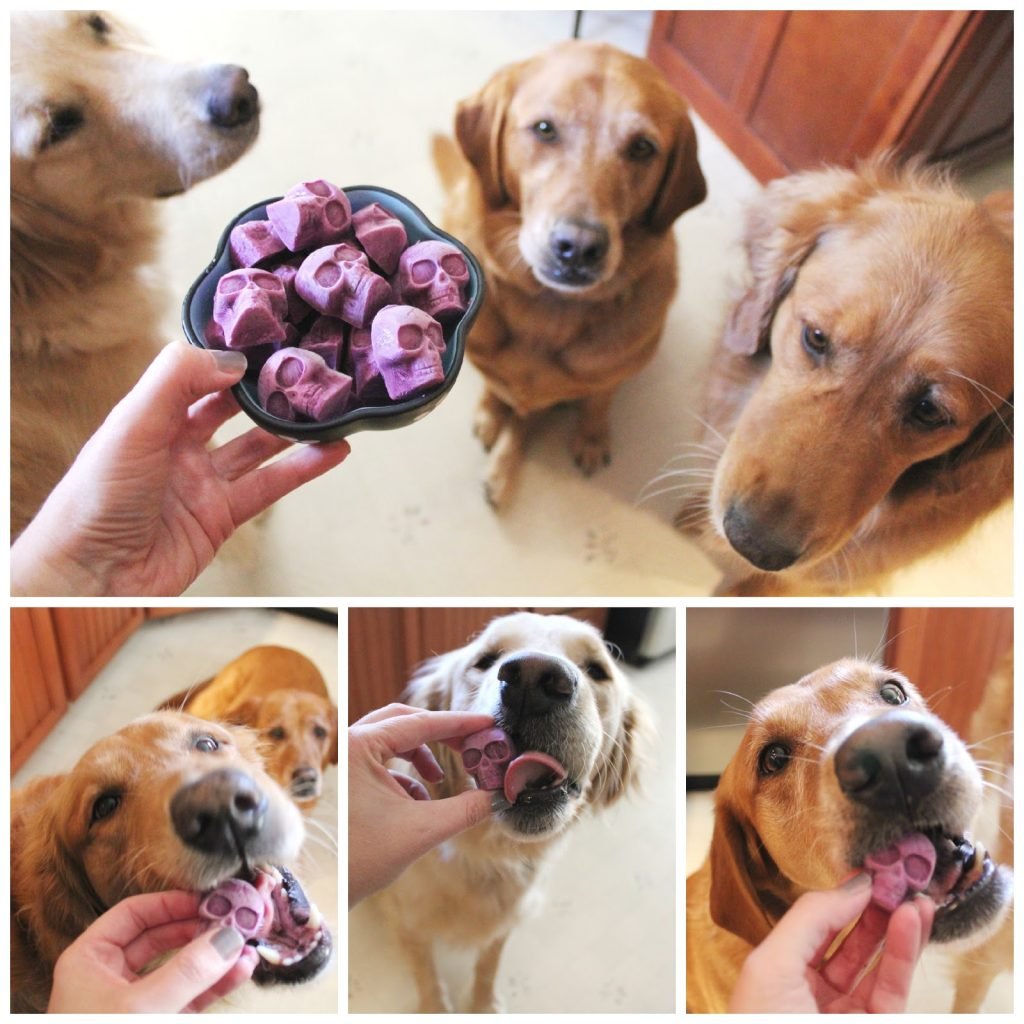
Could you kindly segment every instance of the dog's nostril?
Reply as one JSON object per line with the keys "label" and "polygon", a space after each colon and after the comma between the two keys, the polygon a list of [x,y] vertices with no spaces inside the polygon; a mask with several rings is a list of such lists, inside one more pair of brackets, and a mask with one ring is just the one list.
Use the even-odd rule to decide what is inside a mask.
{"label": "dog's nostril", "polygon": [[907,756],[911,761],[924,762],[932,760],[941,754],[943,743],[941,733],[927,726],[923,726],[910,734],[907,739]]}
{"label": "dog's nostril", "polygon": [[218,127],[231,128],[243,125],[253,120],[259,111],[259,99],[257,90],[250,83],[247,72],[244,68],[233,66],[224,66],[215,73],[212,88],[207,104],[207,108],[211,123]]}
{"label": "dog's nostril", "polygon": [[550,248],[557,261],[566,268],[581,269],[592,269],[601,263],[607,253],[609,242],[607,230],[601,225],[573,219],[559,222],[552,232],[550,239]]}

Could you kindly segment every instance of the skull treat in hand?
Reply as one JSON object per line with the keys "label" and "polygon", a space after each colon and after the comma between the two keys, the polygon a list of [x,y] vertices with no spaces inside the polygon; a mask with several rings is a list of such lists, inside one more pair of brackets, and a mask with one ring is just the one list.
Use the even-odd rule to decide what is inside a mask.
{"label": "skull treat in hand", "polygon": [[205,930],[214,925],[234,927],[247,941],[258,937],[265,931],[271,917],[269,901],[252,885],[242,879],[230,878],[221,883],[204,897],[199,907],[199,916],[209,922]]}
{"label": "skull treat in hand", "polygon": [[372,348],[371,328],[352,328],[342,370],[354,378],[353,390],[357,400],[364,404],[385,401],[388,397],[383,377]]}
{"label": "skull treat in hand", "polygon": [[356,327],[368,326],[377,312],[390,301],[391,289],[387,281],[372,271],[366,254],[352,244],[343,243],[320,248],[311,253],[300,266],[295,281],[297,293],[318,312],[339,318]]}
{"label": "skull treat in hand", "polygon": [[320,179],[301,183],[288,190],[282,199],[267,206],[267,217],[277,235],[291,252],[329,244],[342,239],[351,225],[351,205],[345,192],[329,182]]}
{"label": "skull treat in hand", "polygon": [[267,271],[246,268],[228,272],[218,282],[214,298],[213,319],[222,330],[224,345],[232,350],[258,345],[276,344],[286,339],[285,320],[287,313],[287,300],[284,286],[279,278]]}
{"label": "skull treat in hand", "polygon": [[397,301],[418,307],[436,319],[459,316],[467,310],[465,289],[469,279],[469,270],[465,258],[455,246],[443,241],[427,240],[412,245],[403,252],[400,258],[397,279]]}
{"label": "skull treat in hand", "polygon": [[909,896],[925,890],[932,878],[936,862],[936,851],[931,841],[921,833],[912,831],[888,848],[877,851],[865,858],[864,864],[873,876],[872,902],[886,911],[892,912]]}
{"label": "skull treat in hand", "polygon": [[406,248],[408,240],[406,231],[401,221],[391,214],[378,203],[371,203],[352,215],[352,226],[356,239],[373,261],[388,275],[393,274],[396,270],[401,252]]}
{"label": "skull treat in hand", "polygon": [[267,412],[281,419],[292,421],[304,418],[320,422],[339,416],[346,408],[351,392],[352,378],[329,368],[323,358],[314,352],[292,347],[280,350],[269,358],[260,372],[258,383],[258,394],[261,405]]}
{"label": "skull treat in hand", "polygon": [[371,334],[373,351],[389,396],[393,400],[403,399],[418,391],[436,386],[444,382],[444,371],[441,357],[446,348],[440,324],[422,310],[409,306],[392,305],[384,307],[373,320]]}
{"label": "skull treat in hand", "polygon": [[270,222],[257,220],[238,224],[232,230],[229,237],[229,247],[233,267],[251,267],[284,251],[286,247],[274,232]]}
{"label": "skull treat in hand", "polygon": [[511,740],[501,728],[493,727],[472,734],[464,739],[461,752],[462,761],[465,768],[475,779],[480,789],[487,790],[502,790],[506,771],[516,752]]}

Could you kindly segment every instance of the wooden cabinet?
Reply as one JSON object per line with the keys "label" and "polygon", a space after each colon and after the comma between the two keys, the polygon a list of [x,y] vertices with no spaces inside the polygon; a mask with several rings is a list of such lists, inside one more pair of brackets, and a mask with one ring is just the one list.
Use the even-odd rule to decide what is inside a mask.
{"label": "wooden cabinet", "polygon": [[73,700],[79,696],[108,662],[128,637],[144,621],[145,615],[143,609],[123,608],[55,608],[50,610],[53,622],[68,697]]}
{"label": "wooden cabinet", "polygon": [[[370,711],[398,699],[417,665],[430,657],[462,646],[494,617],[523,609],[499,608],[350,608],[348,620],[349,680],[349,723],[356,721]],[[603,630],[607,617],[607,609],[534,609],[525,610],[570,614],[589,622]]]}
{"label": "wooden cabinet", "polygon": [[824,162],[845,165],[888,148],[971,165],[1013,150],[1013,15],[1011,11],[803,11],[666,11],[655,14],[648,53],[700,115],[758,179],[763,181]]}

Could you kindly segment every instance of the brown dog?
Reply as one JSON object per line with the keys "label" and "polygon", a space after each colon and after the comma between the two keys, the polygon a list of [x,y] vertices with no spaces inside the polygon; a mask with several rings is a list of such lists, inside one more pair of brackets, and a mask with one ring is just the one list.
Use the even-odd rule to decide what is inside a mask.
{"label": "brown dog", "polygon": [[329,764],[338,764],[338,710],[330,697],[323,676],[311,660],[294,650],[267,645],[250,649],[221,670],[214,678],[168,700],[161,707],[179,709],[206,720],[249,726],[261,735],[263,756],[269,773],[305,811],[311,810],[322,792],[322,770]]}
{"label": "brown dog", "polygon": [[936,847],[937,867],[928,891],[938,906],[931,937],[935,943],[963,939],[974,945],[998,927],[1012,897],[1012,872],[996,864],[967,834],[982,798],[981,772],[956,734],[930,712],[913,686],[904,678],[875,664],[849,659],[825,667],[790,685],[774,691],[754,706],[742,743],[722,774],[715,796],[715,823],[709,857],[687,881],[687,1009],[691,1012],[723,1012],[743,961],[801,893],[832,887],[864,863],[866,857],[912,832],[922,832]]}
{"label": "brown dog", "polygon": [[492,451],[485,483],[487,498],[498,507],[509,497],[521,458],[527,416],[566,402],[580,403],[581,419],[571,446],[578,465],[588,474],[609,461],[609,409],[616,387],[643,367],[654,354],[676,284],[676,252],[671,226],[678,216],[704,199],[707,189],[697,161],[695,134],[685,104],[652,64],[603,44],[568,41],[530,60],[504,67],[474,96],[459,104],[454,129],[467,166],[447,140],[435,140],[435,157],[449,193],[446,222],[469,245],[484,266],[487,288],[484,307],[468,338],[468,355],[485,376],[487,386],[477,411],[475,429],[485,448]]}
{"label": "brown dog", "polygon": [[697,537],[725,573],[720,590],[740,595],[837,592],[869,586],[890,571],[957,539],[1012,494],[1013,260],[1005,193],[979,204],[963,196],[938,172],[881,161],[854,171],[832,169],[801,174],[773,182],[750,209],[745,236],[753,283],[732,313],[711,371],[705,413],[708,429],[693,476],[703,480],[679,514],[677,525]]}

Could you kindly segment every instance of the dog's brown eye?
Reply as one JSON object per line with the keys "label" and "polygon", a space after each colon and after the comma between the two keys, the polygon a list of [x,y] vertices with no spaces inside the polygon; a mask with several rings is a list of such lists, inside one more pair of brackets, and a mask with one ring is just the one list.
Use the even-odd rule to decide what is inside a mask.
{"label": "dog's brown eye", "polygon": [[283,727],[278,726],[270,729],[266,735],[275,740],[284,740],[286,736],[286,733]]}
{"label": "dog's brown eye", "polygon": [[481,671],[486,671],[494,665],[500,656],[496,653],[486,653],[477,660],[474,665],[474,669]]}
{"label": "dog's brown eye", "polygon": [[319,739],[323,739],[327,737],[328,733],[324,727],[316,725],[313,730],[315,737]]}
{"label": "dog's brown eye", "polygon": [[120,804],[121,800],[121,795],[117,793],[105,793],[96,799],[92,807],[91,820],[94,823],[110,816],[116,811]]}
{"label": "dog's brown eye", "polygon": [[645,162],[651,159],[657,152],[657,148],[651,140],[642,136],[633,139],[629,144],[626,150],[626,157],[630,160],[636,162]]}
{"label": "dog's brown eye", "polygon": [[531,130],[537,139],[548,144],[558,139],[558,131],[552,122],[543,119],[533,124]]}
{"label": "dog's brown eye", "polygon": [[830,347],[830,341],[825,332],[818,328],[805,324],[802,329],[802,342],[804,347],[812,357],[818,358],[827,354]]}
{"label": "dog's brown eye", "polygon": [[950,419],[942,407],[928,397],[922,397],[916,401],[911,412],[911,417],[916,424],[927,429],[934,429],[949,425]]}
{"label": "dog's brown eye", "polygon": [[211,753],[219,749],[219,745],[215,739],[209,736],[204,735],[197,738],[194,744],[194,748],[200,752]]}
{"label": "dog's brown eye", "polygon": [[880,689],[880,695],[885,702],[894,705],[901,705],[907,701],[907,697],[901,686],[893,680],[889,680],[884,683]]}
{"label": "dog's brown eye", "polygon": [[49,119],[42,147],[44,149],[63,141],[83,126],[85,122],[85,117],[83,111],[76,107],[66,106],[55,108],[49,112]]}
{"label": "dog's brown eye", "polygon": [[777,773],[786,767],[791,757],[791,752],[785,744],[779,743],[773,743],[767,745],[761,752],[758,765],[760,774],[769,775]]}
{"label": "dog's brown eye", "polygon": [[597,661],[590,661],[585,666],[585,670],[587,674],[592,680],[600,682],[610,679],[610,675],[602,664]]}
{"label": "dog's brown eye", "polygon": [[86,23],[97,35],[102,37],[107,35],[111,32],[111,27],[108,21],[99,14],[94,13],[86,19]]}

